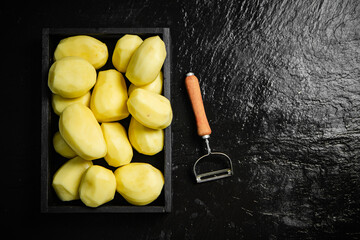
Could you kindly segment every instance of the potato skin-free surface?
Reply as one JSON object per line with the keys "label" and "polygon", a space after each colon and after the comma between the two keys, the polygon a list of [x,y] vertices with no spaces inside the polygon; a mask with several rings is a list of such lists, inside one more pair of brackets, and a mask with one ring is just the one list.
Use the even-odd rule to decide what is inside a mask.
{"label": "potato skin-free surface", "polygon": [[90,107],[94,114],[96,118],[99,122],[111,122],[120,120],[128,117],[129,113],[127,106],[128,95],[125,80],[121,73],[113,69],[104,71],[100,71],[98,77],[97,82],[94,88],[91,96]]}
{"label": "potato skin-free surface", "polygon": [[146,85],[139,87],[138,87],[133,84],[130,85],[128,91],[128,96],[130,96],[133,91],[138,88],[142,88],[142,89],[150,91],[155,93],[160,94],[162,93],[163,85],[163,74],[164,73],[160,72],[153,82],[150,83]]}
{"label": "potato skin-free surface", "polygon": [[126,34],[121,38],[117,41],[112,57],[112,62],[115,68],[119,71],[123,73],[125,73],[130,60],[132,56],[137,49],[142,43],[143,41],[140,37],[136,35]]}
{"label": "potato skin-free surface", "polygon": [[156,129],[163,129],[170,125],[173,115],[171,105],[169,100],[163,96],[140,88],[133,90],[130,96],[127,103],[128,109],[131,115],[139,122],[143,125],[149,128]]}
{"label": "potato skin-free surface", "polygon": [[88,92],[82,96],[77,98],[64,98],[59,95],[53,94],[52,97],[52,107],[54,111],[57,115],[60,115],[65,108],[70,105],[74,103],[81,103],[86,106],[89,107],[91,94],[90,95],[90,91]]}
{"label": "potato skin-free surface", "polygon": [[133,150],[128,138],[126,130],[121,124],[117,122],[111,123],[101,123],[101,127],[107,146],[107,153],[105,157],[106,162],[111,166],[116,167],[130,163],[132,159],[133,155]]}
{"label": "potato skin-free surface", "polygon": [[82,58],[78,57],[65,57],[53,63],[49,70],[48,79],[48,85],[53,94],[57,94],[65,98],[76,98],[80,97],[84,95],[95,85],[96,81],[96,70],[89,62]]}
{"label": "potato skin-free surface", "polygon": [[79,36],[74,36],[63,39],[58,44],[54,54],[55,60],[58,60],[70,56],[77,56],[83,58],[93,65],[95,69],[98,69],[105,65],[108,58],[108,50],[106,45],[100,41],[92,37],[83,35],[77,35]]}
{"label": "potato skin-free surface", "polygon": [[55,151],[61,155],[62,156],[68,158],[73,158],[77,155],[65,141],[61,135],[60,132],[56,132],[54,135],[53,140],[53,144]]}
{"label": "potato skin-free surface", "polygon": [[87,161],[78,156],[69,160],[58,169],[54,175],[52,185],[58,197],[63,201],[69,201],[79,199],[79,194],[78,190],[83,174],[89,167],[93,165],[91,161]]}
{"label": "potato skin-free surface", "polygon": [[163,149],[164,145],[164,130],[160,129],[154,130],[156,129],[151,129],[142,125],[132,117],[130,123],[128,133],[129,131],[129,139],[132,146],[140,153],[147,155],[154,155],[158,153]]}
{"label": "potato skin-free surface", "polygon": [[62,136],[66,142],[77,154],[79,156],[86,160],[92,160],[104,157],[107,153],[107,149],[103,134],[99,124],[90,109],[79,103],[76,103],[69,106],[64,110],[60,116],[59,123],[59,129]]}
{"label": "potato skin-free surface", "polygon": [[162,173],[158,169],[147,163],[136,162],[125,165],[119,168],[114,172],[117,184],[116,190],[130,203],[134,205],[146,205],[152,202],[157,199],[160,194],[164,184],[164,178]]}
{"label": "potato skin-free surface", "polygon": [[107,202],[111,201],[114,197],[116,190],[116,180],[114,175],[112,171],[101,166],[97,165],[93,165],[85,172],[80,184],[79,191],[79,195],[81,200],[86,206],[91,207],[97,207]]}
{"label": "potato skin-free surface", "polygon": [[166,49],[164,43],[159,36],[156,36],[145,39],[144,41],[138,48],[132,56],[129,63],[127,68],[126,75],[130,82],[137,86],[142,86],[151,83],[156,78],[160,71],[165,60],[166,56]]}

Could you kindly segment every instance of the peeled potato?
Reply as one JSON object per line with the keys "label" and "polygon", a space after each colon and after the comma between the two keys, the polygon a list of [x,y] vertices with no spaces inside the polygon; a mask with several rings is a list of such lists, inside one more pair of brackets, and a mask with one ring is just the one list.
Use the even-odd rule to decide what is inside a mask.
{"label": "peeled potato", "polygon": [[106,63],[108,56],[108,50],[106,45],[100,41],[92,37],[83,35],[78,35],[80,36],[75,36],[66,38],[61,40],[57,46],[55,50],[54,56],[56,60],[62,59],[62,58],[70,56],[77,56],[83,58],[93,65],[95,69],[99,69]]}
{"label": "peeled potato", "polygon": [[147,155],[154,155],[161,151],[163,149],[164,145],[164,130],[160,129],[157,130],[146,127],[141,124],[133,118],[131,118],[131,119],[128,132],[129,132],[129,139],[131,143],[132,146],[140,153]]}
{"label": "peeled potato", "polygon": [[64,157],[68,158],[72,158],[76,156],[77,155],[65,141],[61,135],[60,132],[56,132],[53,138],[53,144],[55,151]]}
{"label": "peeled potato", "polygon": [[96,70],[89,62],[82,58],[78,57],[65,57],[53,63],[49,71],[48,78],[48,85],[51,91],[55,94],[57,94],[65,98],[75,98],[80,97],[84,95],[95,85],[96,79]]}
{"label": "peeled potato", "polygon": [[112,171],[101,166],[97,165],[94,165],[88,169],[85,173],[82,179],[79,189],[79,193],[81,201],[87,206],[92,207],[97,207],[107,202],[111,201],[114,197],[116,190],[116,180],[114,175]]}
{"label": "peeled potato", "polygon": [[146,205],[152,202],[157,199],[161,192],[164,184],[164,178],[162,173],[156,168],[149,164],[145,163],[131,163],[126,165],[119,168],[114,172],[117,184],[116,190],[130,203],[134,205]]}
{"label": "peeled potato", "polygon": [[131,93],[137,88],[142,88],[142,89],[150,91],[155,93],[160,94],[162,93],[163,85],[163,74],[164,73],[160,72],[153,82],[150,83],[146,85],[139,87],[138,87],[133,84],[130,85],[128,91],[128,93],[129,97]]}
{"label": "peeled potato", "polygon": [[84,173],[89,167],[93,165],[91,161],[84,160],[80,157],[76,157],[70,160],[69,160],[63,165],[58,169],[53,178],[52,185],[58,197],[63,201],[69,201],[79,199],[79,191],[78,191],[81,180]]}
{"label": "peeled potato", "polygon": [[92,160],[104,157],[107,153],[107,149],[103,134],[99,124],[90,109],[79,103],[76,103],[69,106],[64,110],[60,116],[59,123],[59,129],[62,136],[68,145],[80,156],[84,159],[88,160]]}
{"label": "peeled potato", "polygon": [[156,36],[145,39],[144,41],[138,48],[132,56],[128,65],[126,72],[126,76],[134,85],[138,86],[142,86],[151,83],[156,78],[160,71],[165,60],[166,56],[166,49],[164,43],[159,36]]}
{"label": "peeled potato", "polygon": [[169,100],[163,96],[140,88],[133,91],[129,98],[127,103],[128,109],[131,115],[139,122],[143,125],[149,128],[156,129],[163,129],[170,125],[173,116],[172,111],[171,105]]}
{"label": "peeled potato", "polygon": [[96,118],[99,122],[108,122],[117,121],[126,118],[129,114],[126,103],[128,99],[126,83],[124,78],[121,73],[113,69],[109,70],[101,71],[100,70],[97,82],[93,90],[90,103],[90,107],[94,114]]}
{"label": "peeled potato", "polygon": [[111,166],[116,167],[127,164],[131,162],[133,156],[133,152],[132,147],[128,139],[126,130],[121,124],[117,122],[111,123],[102,123],[101,127],[107,146],[107,153],[105,157],[106,162]]}
{"label": "peeled potato", "polygon": [[125,73],[129,62],[133,54],[142,43],[143,41],[139,36],[135,35],[126,34],[121,38],[117,41],[112,57],[112,62],[115,68],[119,71],[123,73]]}
{"label": "peeled potato", "polygon": [[54,112],[58,115],[60,115],[65,108],[70,105],[74,103],[80,103],[88,107],[89,107],[90,101],[90,95],[91,97],[90,91],[84,95],[80,97],[76,98],[64,98],[59,95],[53,94],[52,97],[52,105]]}

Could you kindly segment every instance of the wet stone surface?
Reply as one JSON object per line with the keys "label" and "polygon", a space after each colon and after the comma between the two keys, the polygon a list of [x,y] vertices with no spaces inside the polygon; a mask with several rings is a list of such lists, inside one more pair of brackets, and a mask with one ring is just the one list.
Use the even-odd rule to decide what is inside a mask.
{"label": "wet stone surface", "polygon": [[[172,102],[174,113],[172,128],[173,146],[173,206],[171,214],[156,214],[75,215],[71,218],[65,217],[67,224],[75,223],[83,230],[87,224],[94,224],[103,231],[91,234],[98,237],[113,236],[120,231],[125,239],[317,239],[360,238],[360,11],[360,2],[356,1],[199,1],[134,1],[121,4],[117,2],[95,3],[91,8],[85,4],[53,6],[49,5],[29,6],[33,14],[27,14],[24,10],[14,17],[17,25],[24,30],[29,41],[21,49],[37,46],[27,52],[38,57],[35,69],[25,68],[20,72],[22,84],[31,87],[26,78],[39,76],[40,48],[41,27],[170,27],[172,40]],[[197,185],[191,170],[196,159],[206,153],[204,141],[196,135],[195,121],[184,84],[185,74],[190,70],[199,78],[206,111],[213,132],[210,139],[211,149],[227,153],[233,161],[235,175],[230,178]],[[61,223],[57,216],[45,215],[38,216],[38,202],[35,198],[22,208],[26,216],[21,221],[25,222],[28,216],[36,216],[44,224],[50,221]],[[14,177],[19,181],[8,188],[13,192],[18,188],[33,188],[39,183],[33,173],[20,177],[20,173]],[[47,227],[64,237],[72,233],[71,227],[59,230],[59,226],[55,224]],[[18,144],[25,144],[30,138],[38,138],[38,132],[27,130],[28,137],[13,140]],[[39,156],[40,147],[29,150],[34,156]],[[19,160],[25,157],[25,153],[17,152],[14,157]],[[33,116],[27,124],[35,124],[40,118]],[[26,103],[30,107],[40,110],[40,104]],[[26,183],[18,183],[23,178],[31,179]],[[22,90],[25,97],[31,97],[29,92]],[[25,193],[17,193],[19,199],[25,197]],[[13,212],[11,208],[3,212]]]}
{"label": "wet stone surface", "polygon": [[[227,5],[214,5],[185,10],[184,24],[188,28],[184,34],[188,37],[180,46],[180,55],[186,62],[174,63],[186,71],[186,63],[199,77],[208,115],[213,131],[211,141],[217,150],[227,152],[234,160],[235,176],[209,187],[201,186],[196,196],[214,208],[219,207],[228,212],[228,219],[237,219],[228,225],[235,227],[231,231],[240,236],[275,237],[314,237],[347,234],[359,238],[359,233],[355,226],[359,224],[360,142],[360,42],[359,38],[360,8],[357,2],[287,2],[250,4],[245,2],[237,5],[234,1]],[[195,144],[183,144],[180,152],[189,152],[185,166],[189,167],[199,153],[193,150]],[[208,15],[224,15],[220,18],[210,18],[211,31],[204,22],[197,20]],[[190,49],[189,45],[197,45]]]}

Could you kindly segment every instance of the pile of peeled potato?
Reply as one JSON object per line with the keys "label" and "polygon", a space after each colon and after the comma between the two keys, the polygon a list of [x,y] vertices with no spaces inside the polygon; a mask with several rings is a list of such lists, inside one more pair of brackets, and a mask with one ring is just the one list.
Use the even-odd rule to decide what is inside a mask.
{"label": "pile of peeled potato", "polygon": [[[118,40],[112,55],[112,64],[116,68],[97,72],[108,61],[108,48],[104,43],[90,36],[80,35],[66,38],[60,41],[54,53],[55,62],[51,66],[48,76],[48,85],[52,93],[52,106],[55,113],[60,116],[59,121],[59,131],[53,136],[53,144],[56,152],[65,157],[70,159],[59,168],[54,175],[52,185],[58,197],[63,201],[68,201],[79,199],[88,207],[97,207],[113,199],[116,191],[128,202],[135,205],[146,205],[157,199],[161,192],[164,184],[164,178],[162,172],[148,163],[132,162],[133,154],[133,148],[141,154],[152,155],[159,153],[164,147],[164,129],[169,126],[172,120],[172,108],[169,100],[161,95],[163,84],[163,75],[161,71],[166,55],[165,45],[159,36],[149,37],[144,40],[136,35],[125,35]],[[96,164],[94,160],[104,158],[108,165],[117,168],[114,172],[106,167]],[[128,131],[121,125],[120,120],[127,118],[131,113],[131,118]],[[123,73],[131,83],[128,90]]]}

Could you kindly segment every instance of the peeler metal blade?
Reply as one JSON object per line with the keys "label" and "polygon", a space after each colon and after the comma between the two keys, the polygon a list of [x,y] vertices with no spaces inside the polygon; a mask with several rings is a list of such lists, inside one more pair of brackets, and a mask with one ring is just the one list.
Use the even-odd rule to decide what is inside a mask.
{"label": "peeler metal blade", "polygon": [[197,183],[201,183],[209,181],[216,180],[223,178],[229,177],[233,175],[233,174],[231,169],[221,169],[223,170],[219,170],[205,173],[201,174],[195,175]]}

